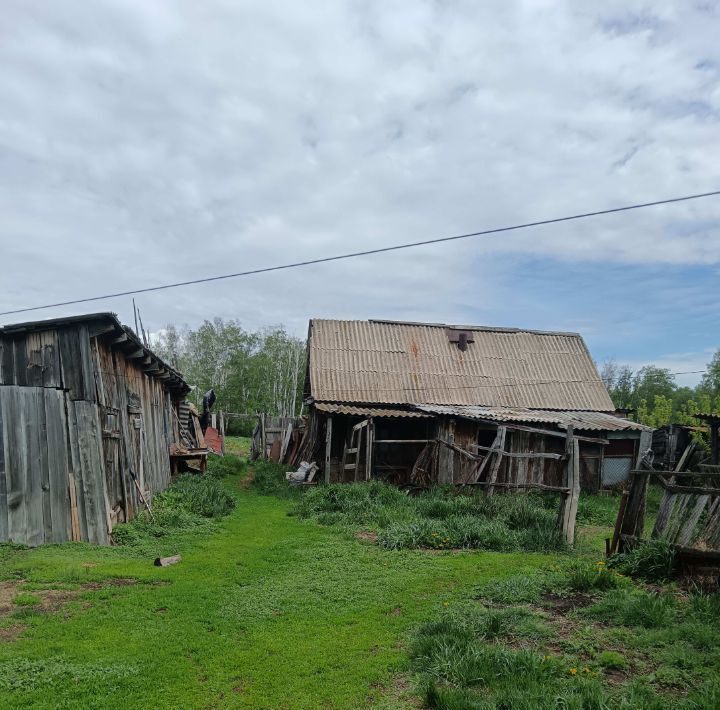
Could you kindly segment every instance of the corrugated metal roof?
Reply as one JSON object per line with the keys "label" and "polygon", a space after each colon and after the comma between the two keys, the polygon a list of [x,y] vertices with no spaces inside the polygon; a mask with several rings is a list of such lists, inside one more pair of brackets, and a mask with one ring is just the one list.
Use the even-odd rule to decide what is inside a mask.
{"label": "corrugated metal roof", "polygon": [[324,412],[336,414],[379,417],[425,418],[432,416],[424,412],[416,411],[386,408],[364,407],[332,403],[316,403],[315,408]]}
{"label": "corrugated metal roof", "polygon": [[603,412],[577,411],[558,411],[517,408],[428,405],[417,405],[417,409],[432,414],[439,414],[477,420],[488,420],[500,422],[515,422],[553,424],[565,429],[570,426],[577,430],[594,431],[614,431],[641,430],[652,431],[650,427]]}
{"label": "corrugated metal roof", "polygon": [[311,323],[309,345],[310,394],[316,401],[351,402],[355,403],[475,405],[547,409],[613,411],[613,405],[582,338],[577,334],[463,326],[462,330],[472,330],[474,340],[464,352],[448,339],[445,329],[455,326],[411,324],[375,321],[344,321],[313,319]]}

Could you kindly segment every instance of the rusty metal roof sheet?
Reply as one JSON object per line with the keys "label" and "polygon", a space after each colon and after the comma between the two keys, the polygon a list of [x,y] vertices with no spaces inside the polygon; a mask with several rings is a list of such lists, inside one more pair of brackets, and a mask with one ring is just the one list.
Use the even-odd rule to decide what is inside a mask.
{"label": "rusty metal roof sheet", "polygon": [[432,414],[454,416],[467,419],[496,421],[501,422],[514,422],[552,424],[564,429],[571,425],[576,430],[595,431],[653,431],[650,427],[603,412],[579,411],[558,411],[517,408],[463,406],[417,405],[417,409]]}
{"label": "rusty metal roof sheet", "polygon": [[390,408],[366,407],[332,403],[316,403],[314,407],[320,411],[329,413],[350,415],[380,417],[417,418],[428,418],[433,415],[426,413],[414,410],[406,410]]}
{"label": "rusty metal roof sheet", "polygon": [[346,321],[313,319],[310,324],[309,343],[309,393],[316,401],[373,404],[434,404],[574,410],[612,411],[614,407],[582,338],[577,334],[466,326],[461,330],[472,331],[473,340],[464,352],[449,340],[445,330],[456,326],[412,324],[381,321]]}

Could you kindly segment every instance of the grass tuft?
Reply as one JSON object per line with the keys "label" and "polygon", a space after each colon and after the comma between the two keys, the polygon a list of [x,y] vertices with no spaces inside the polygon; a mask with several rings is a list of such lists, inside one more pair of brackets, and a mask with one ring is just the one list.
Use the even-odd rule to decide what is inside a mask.
{"label": "grass tuft", "polygon": [[608,560],[608,566],[623,574],[649,581],[663,581],[671,578],[674,565],[674,548],[665,540],[648,540],[638,545],[633,549],[627,552],[615,555]]}
{"label": "grass tuft", "polygon": [[410,497],[395,487],[379,482],[355,484],[333,484],[307,490],[294,509],[300,518],[309,518],[326,525],[340,525],[355,529],[369,528],[377,531],[379,546],[392,550],[422,548],[441,550],[450,549],[474,549],[509,552],[522,550],[543,552],[567,549],[556,523],[556,515],[545,508],[539,500],[529,496],[495,496],[487,499],[482,493],[463,494],[446,487],[437,487],[416,497]]}

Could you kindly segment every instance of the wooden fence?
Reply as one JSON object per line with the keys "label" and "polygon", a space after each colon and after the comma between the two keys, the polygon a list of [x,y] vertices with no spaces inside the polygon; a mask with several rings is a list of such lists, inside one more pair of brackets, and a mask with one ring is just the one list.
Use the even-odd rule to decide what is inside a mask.
{"label": "wooden fence", "polygon": [[663,495],[650,538],[664,540],[674,546],[681,566],[720,567],[720,464],[697,464],[697,470],[685,470],[695,447],[692,443],[686,450],[673,471],[656,471],[649,465],[633,471],[631,485],[626,497],[626,504],[621,506],[616,527],[617,532],[609,552],[626,549],[644,538],[647,491],[651,479],[663,487]]}

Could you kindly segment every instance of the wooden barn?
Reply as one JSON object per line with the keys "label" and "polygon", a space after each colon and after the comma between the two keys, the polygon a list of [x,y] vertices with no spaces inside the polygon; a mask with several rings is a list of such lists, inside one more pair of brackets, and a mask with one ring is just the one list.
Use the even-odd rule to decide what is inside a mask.
{"label": "wooden barn", "polygon": [[124,327],[113,313],[101,313],[0,327],[0,540],[30,545],[77,540],[106,544],[114,524],[132,519],[171,479],[171,451],[177,458],[204,457],[202,435],[192,421],[184,400],[189,388],[181,375],[149,350],[130,328]]}
{"label": "wooden barn", "polygon": [[310,321],[305,396],[310,412],[301,458],[320,463],[326,482],[381,479],[400,484],[448,483],[511,488],[544,487],[562,492],[569,487],[567,470],[574,448],[579,486],[592,491],[626,482],[640,455],[649,447],[651,430],[617,414],[582,337],[578,334],[485,327],[379,321],[314,320]]}

